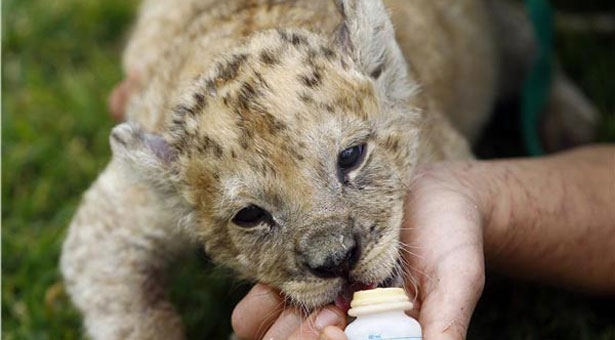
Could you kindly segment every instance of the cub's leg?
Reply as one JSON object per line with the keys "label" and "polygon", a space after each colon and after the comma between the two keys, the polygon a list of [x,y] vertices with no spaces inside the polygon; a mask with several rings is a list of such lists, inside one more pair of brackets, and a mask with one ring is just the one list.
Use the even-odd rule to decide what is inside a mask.
{"label": "cub's leg", "polygon": [[183,339],[183,330],[181,322],[173,307],[166,298],[164,279],[165,266],[183,249],[191,248],[190,243],[177,229],[177,218],[168,213],[168,205],[151,187],[131,178],[126,172],[130,169],[122,164],[123,160],[114,155],[114,159],[93,185],[86,193],[69,229],[68,235],[64,243],[61,259],[61,267],[67,289],[74,303],[84,316],[87,333],[94,339]]}
{"label": "cub's leg", "polygon": [[[593,141],[595,134],[595,128],[598,122],[598,112],[590,101],[582,92],[564,73],[561,69],[556,67],[552,79],[551,89],[541,121],[540,131],[543,142],[548,151],[553,151]],[[521,92],[523,84],[532,64],[536,49],[536,43],[531,25],[526,14],[522,8],[506,1],[488,1],[496,26],[501,62],[500,96],[504,98],[519,96]]]}

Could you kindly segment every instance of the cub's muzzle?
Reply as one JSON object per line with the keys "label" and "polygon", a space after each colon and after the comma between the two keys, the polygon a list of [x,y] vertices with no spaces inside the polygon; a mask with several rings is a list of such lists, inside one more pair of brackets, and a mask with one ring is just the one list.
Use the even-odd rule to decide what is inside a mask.
{"label": "cub's muzzle", "polygon": [[360,258],[361,250],[359,239],[351,231],[349,227],[344,230],[338,226],[323,228],[316,232],[311,233],[302,238],[297,248],[299,259],[311,273],[320,278],[333,278],[337,277],[348,278],[351,271]]}

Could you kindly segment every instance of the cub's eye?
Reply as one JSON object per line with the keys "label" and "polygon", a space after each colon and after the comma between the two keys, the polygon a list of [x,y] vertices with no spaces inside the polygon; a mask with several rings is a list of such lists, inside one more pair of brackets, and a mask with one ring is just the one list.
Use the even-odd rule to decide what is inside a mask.
{"label": "cub's eye", "polygon": [[259,207],[254,205],[249,206],[244,208],[237,213],[232,220],[232,222],[240,226],[245,227],[252,227],[264,221],[271,219],[271,217],[268,212]]}
{"label": "cub's eye", "polygon": [[362,158],[363,153],[365,148],[365,144],[361,144],[363,145],[358,145],[344,150],[339,154],[338,163],[339,168],[344,172],[351,170],[358,165]]}

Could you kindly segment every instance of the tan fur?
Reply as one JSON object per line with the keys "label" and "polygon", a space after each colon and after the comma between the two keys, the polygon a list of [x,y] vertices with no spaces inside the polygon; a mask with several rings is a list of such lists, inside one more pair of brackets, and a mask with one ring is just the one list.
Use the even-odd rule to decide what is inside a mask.
{"label": "tan fur", "polygon": [[[87,193],[72,223],[62,252],[61,267],[74,303],[84,313],[87,332],[95,339],[167,339],[183,337],[182,326],[164,294],[163,270],[175,253],[201,244],[215,261],[233,268],[242,277],[275,285],[294,302],[310,309],[331,302],[346,283],[344,278],[321,279],[307,271],[305,261],[322,261],[327,252],[348,246],[353,238],[361,246],[361,256],[349,275],[355,282],[380,283],[395,275],[398,258],[398,237],[405,189],[417,165],[438,160],[471,157],[466,140],[452,127],[449,118],[468,138],[474,138],[487,116],[497,88],[497,55],[484,3],[473,0],[386,0],[393,23],[379,0],[324,1],[220,0],[146,0],[123,59],[126,73],[138,73],[141,86],[127,104],[128,122],[115,127],[110,137],[114,159]],[[247,228],[232,223],[233,215],[252,203],[271,212],[272,221]],[[365,143],[365,159],[342,179],[337,170],[337,157],[342,150]]]}

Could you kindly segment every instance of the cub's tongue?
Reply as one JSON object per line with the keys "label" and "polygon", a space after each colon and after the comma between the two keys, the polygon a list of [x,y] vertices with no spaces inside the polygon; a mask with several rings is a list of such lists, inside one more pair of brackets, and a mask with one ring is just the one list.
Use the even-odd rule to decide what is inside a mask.
{"label": "cub's tongue", "polygon": [[335,301],[335,305],[339,308],[345,313],[350,309],[350,304],[353,297],[354,292],[362,290],[367,290],[376,288],[376,284],[372,283],[373,284],[353,283],[345,285],[340,294],[336,297]]}

